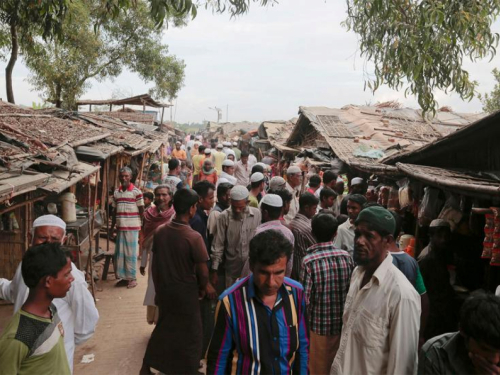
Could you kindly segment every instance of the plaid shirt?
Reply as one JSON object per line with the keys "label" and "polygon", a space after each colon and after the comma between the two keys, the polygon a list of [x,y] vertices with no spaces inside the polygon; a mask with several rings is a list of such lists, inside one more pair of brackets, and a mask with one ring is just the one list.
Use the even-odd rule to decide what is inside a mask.
{"label": "plaid shirt", "polygon": [[314,332],[320,335],[336,335],[340,334],[342,326],[342,319],[345,301],[349,288],[351,275],[354,268],[354,263],[351,257],[346,251],[335,248],[333,242],[317,243],[306,250],[308,254],[303,258],[303,266],[300,280],[304,287],[307,309],[307,315],[309,323],[309,328]]}

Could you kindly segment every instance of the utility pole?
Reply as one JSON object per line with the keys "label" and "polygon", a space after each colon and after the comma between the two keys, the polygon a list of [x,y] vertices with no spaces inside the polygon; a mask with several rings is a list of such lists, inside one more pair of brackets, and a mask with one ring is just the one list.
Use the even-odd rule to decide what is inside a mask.
{"label": "utility pole", "polygon": [[215,106],[216,107],[209,107],[209,109],[214,110],[217,112],[217,123],[219,123],[219,122],[222,118],[222,110],[219,108]]}
{"label": "utility pole", "polygon": [[229,112],[228,107],[229,107],[227,103],[226,117],[226,122],[230,122],[228,120],[228,114]]}

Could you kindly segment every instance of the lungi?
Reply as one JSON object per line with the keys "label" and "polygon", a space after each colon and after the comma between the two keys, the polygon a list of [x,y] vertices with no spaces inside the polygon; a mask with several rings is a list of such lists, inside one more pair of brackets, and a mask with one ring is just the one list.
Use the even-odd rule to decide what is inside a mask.
{"label": "lungi", "polygon": [[115,275],[117,279],[134,280],[136,279],[137,258],[139,247],[139,231],[118,231],[117,238],[115,244],[115,254],[114,259]]}
{"label": "lungi", "polygon": [[319,335],[310,330],[309,335],[310,342],[309,369],[311,374],[316,374],[320,375],[325,374],[330,374],[330,370],[339,347],[341,335]]}

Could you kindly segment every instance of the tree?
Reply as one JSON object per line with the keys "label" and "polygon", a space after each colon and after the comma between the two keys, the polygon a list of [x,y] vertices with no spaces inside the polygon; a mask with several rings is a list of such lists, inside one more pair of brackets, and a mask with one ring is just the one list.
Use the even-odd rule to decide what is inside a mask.
{"label": "tree", "polygon": [[[102,17],[102,9],[97,1],[83,0],[73,0],[68,9],[68,16],[63,25],[60,39],[45,40],[39,36],[22,44],[26,63],[31,72],[29,80],[37,90],[41,91],[45,100],[53,103],[58,107],[73,109],[76,101],[90,86],[89,82],[92,78],[98,81],[118,76],[126,66],[147,82],[153,81],[155,85],[150,93],[157,98],[174,98],[182,86],[184,78],[184,63],[168,53],[168,47],[161,42],[162,28],[156,26],[149,16],[145,2],[137,1],[135,6],[105,21],[101,19],[99,28],[94,28],[96,21]],[[182,17],[170,20],[176,25],[183,25],[185,21]]]}
{"label": "tree", "polygon": [[415,95],[424,112],[435,111],[438,105],[433,92],[438,89],[448,92],[454,91],[464,100],[471,100],[475,93],[476,83],[470,79],[468,72],[462,68],[463,58],[469,58],[473,61],[489,56],[494,57],[499,39],[499,35],[492,32],[491,25],[498,15],[500,8],[499,0],[359,0],[347,0],[348,8],[348,17],[344,24],[360,36],[360,53],[375,64],[375,77],[364,84],[374,91],[384,83],[396,91],[406,86],[405,93]]}
{"label": "tree", "polygon": [[479,99],[480,99],[483,105],[483,110],[488,113],[492,113],[500,110],[500,72],[496,67],[492,72],[496,83],[493,89],[490,94],[487,93],[483,95],[479,95]]}
{"label": "tree", "polygon": [[[19,39],[31,33],[35,32],[41,35],[45,38],[49,38],[59,33],[64,18],[66,14],[68,0],[0,0],[0,49],[5,49],[7,45],[9,50],[9,59],[6,69],[6,88],[7,100],[15,104],[12,82],[12,73],[19,54]],[[19,34],[19,29],[23,29],[23,34]]]}

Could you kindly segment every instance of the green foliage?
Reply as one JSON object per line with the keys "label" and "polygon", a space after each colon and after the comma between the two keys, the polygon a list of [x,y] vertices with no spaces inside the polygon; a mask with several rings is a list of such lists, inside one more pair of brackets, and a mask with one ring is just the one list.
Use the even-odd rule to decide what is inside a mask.
{"label": "green foliage", "polygon": [[463,59],[467,57],[474,61],[489,56],[494,57],[500,36],[491,31],[491,25],[499,14],[500,0],[348,0],[348,18],[343,24],[360,36],[360,54],[375,64],[375,78],[366,80],[365,86],[375,92],[383,83],[394,89],[399,90],[405,87],[405,95],[415,95],[423,112],[435,112],[438,106],[433,92],[438,89],[448,92],[455,91],[464,100],[471,100],[475,93],[476,83],[469,78],[469,73],[462,68]]}
{"label": "green foliage", "polygon": [[[91,78],[100,81],[118,76],[126,66],[147,82],[154,82],[152,92],[156,98],[174,98],[182,86],[184,78],[184,63],[168,53],[168,47],[161,42],[162,29],[155,26],[148,14],[146,3],[142,1],[136,1],[135,6],[128,10],[121,12],[114,18],[109,18],[104,22],[102,18],[102,11],[98,1],[80,0],[73,0],[69,8],[69,14],[63,26],[61,39],[45,40],[41,38],[32,39],[22,45],[26,63],[31,72],[29,80],[37,90],[41,91],[45,100],[68,109],[74,108],[76,100],[89,88]],[[97,30],[93,29],[97,19],[101,20],[100,26]],[[184,24],[184,19],[172,20],[177,24]]]}
{"label": "green foliage", "polygon": [[500,72],[496,67],[492,72],[496,83],[493,89],[490,94],[487,93],[483,95],[479,95],[479,99],[480,99],[483,105],[483,110],[488,113],[492,113],[500,110]]}

